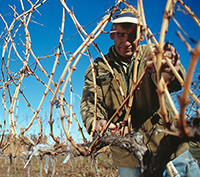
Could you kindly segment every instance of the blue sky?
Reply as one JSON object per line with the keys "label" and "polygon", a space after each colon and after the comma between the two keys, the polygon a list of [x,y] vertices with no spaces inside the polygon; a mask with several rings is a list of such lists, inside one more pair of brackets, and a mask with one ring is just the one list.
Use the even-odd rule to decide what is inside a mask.
{"label": "blue sky", "polygon": [[[58,45],[62,16],[62,6],[59,0],[48,0],[37,10],[41,13],[33,12],[32,20],[29,25],[29,31],[31,36],[32,48],[36,56],[39,57],[53,54]],[[104,15],[105,11],[115,4],[115,0],[99,0],[95,1],[89,0],[72,0],[74,1],[66,0],[67,5],[74,13],[79,22],[85,29],[88,34],[93,30]],[[158,40],[162,23],[163,13],[166,4],[165,0],[157,1],[159,0],[145,0],[143,1],[147,24]],[[72,85],[74,93],[73,101],[74,107],[74,111],[78,119],[81,120],[79,112],[79,106],[80,100],[78,96],[81,97],[84,77],[84,74],[89,64],[89,60],[87,56],[84,55],[80,60],[76,68],[72,75]],[[42,96],[46,88],[39,83],[31,76],[23,80],[22,88],[30,103],[34,110],[36,110],[40,102]],[[81,44],[82,40],[77,33],[77,31],[69,15],[66,12],[65,27],[63,41],[64,41],[65,51],[73,53]],[[166,36],[166,41],[172,42],[180,55],[182,63],[187,70],[190,60],[190,56],[184,45],[176,35],[177,27],[171,19],[168,32]],[[175,11],[175,17],[186,31],[190,37],[197,41],[199,40],[200,34],[199,28],[189,15],[185,15],[179,11]],[[13,11],[7,5],[16,6],[16,11],[21,14],[20,1],[18,0],[1,0],[0,12],[9,25],[11,23]],[[18,120],[21,126],[25,127],[32,117],[32,114],[24,101],[20,101],[19,104]],[[113,42],[109,37],[109,34],[103,33],[94,41],[105,55]],[[40,115],[43,116],[47,133],[49,131],[48,120],[49,112],[50,101],[53,95],[48,94],[46,99],[42,108],[43,109]],[[196,1],[184,0],[185,4],[189,6],[194,13],[200,18],[200,2]],[[54,78],[54,82],[58,81],[61,74],[66,63],[65,58],[61,56]],[[41,60],[41,63],[50,76],[55,57],[49,57],[51,58]],[[19,71],[22,64],[16,57],[13,52],[10,67],[13,73]],[[2,34],[5,26],[2,20],[0,20],[0,47],[1,53],[4,42]],[[59,109],[54,109],[55,129],[62,127],[59,122]],[[23,31],[21,31],[17,37],[16,42],[18,50],[22,50],[21,42],[19,38],[23,39]],[[98,52],[91,45],[90,49],[93,59],[99,56]],[[39,70],[35,73],[47,84],[48,80]],[[30,57],[29,64],[34,68],[34,59]],[[105,31],[109,33],[111,22],[106,26]],[[69,99],[69,88],[65,93],[66,99]],[[32,130],[37,132],[37,123],[34,122],[35,127],[33,126]],[[25,9],[29,9],[30,6],[24,1]],[[3,114],[1,111],[0,121],[3,122]],[[131,0],[131,5],[136,5],[136,1]],[[200,65],[198,61],[196,68],[199,69]],[[196,44],[190,42],[193,48]],[[66,56],[70,59],[70,53]],[[75,34],[76,34],[73,38],[69,38]],[[23,99],[19,95],[19,99]]]}

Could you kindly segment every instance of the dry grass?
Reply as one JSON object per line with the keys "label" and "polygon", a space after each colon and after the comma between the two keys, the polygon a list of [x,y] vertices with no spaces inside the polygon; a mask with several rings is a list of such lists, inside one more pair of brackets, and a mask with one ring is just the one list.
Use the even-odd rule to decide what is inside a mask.
{"label": "dry grass", "polygon": [[[40,157],[33,157],[30,164],[24,170],[24,164],[25,164],[27,160],[22,158],[13,158],[12,164],[10,164],[10,162],[9,157],[1,157],[0,162],[1,166],[0,167],[0,171],[1,177],[8,177],[6,176],[15,177],[21,177],[28,176],[28,172],[29,173],[31,177],[50,177],[52,174],[53,169],[52,162],[53,162],[52,157],[50,157],[49,164],[49,168],[47,174],[45,171],[45,157],[41,159]],[[56,157],[55,158],[55,171],[54,176],[61,177],[96,177],[97,175],[94,164],[90,162],[92,161],[90,157],[80,157],[72,158],[65,164],[63,164],[65,157],[60,155]],[[112,161],[111,156],[110,154],[102,154],[97,157],[96,164],[98,172],[100,177],[119,177],[117,168],[113,165]]]}
{"label": "dry grass", "polygon": [[200,167],[200,148],[197,147],[193,145],[190,146],[190,151],[193,155],[198,161]]}
{"label": "dry grass", "polygon": [[[12,163],[10,163],[10,158],[7,156],[1,156],[0,161],[0,171],[1,177],[23,177],[28,176],[28,172],[31,177],[48,177],[52,176],[53,170],[55,166],[55,168],[54,176],[61,177],[97,177],[97,174],[93,161],[91,161],[91,157],[82,157],[84,156],[76,157],[71,157],[69,161],[65,164],[63,164],[63,162],[65,158],[65,156],[60,155],[53,158],[52,155],[49,159],[49,168],[46,174],[45,169],[45,165],[46,157],[40,158],[42,157],[33,157],[30,164],[24,169],[24,166],[27,161],[28,160],[20,157],[14,158],[12,158]],[[118,171],[116,166],[113,165],[112,158],[110,154],[101,154],[97,157],[96,162],[97,170],[100,177],[119,177]],[[199,149],[195,146],[191,146],[190,150],[194,157],[198,160],[200,166],[200,153]],[[53,162],[56,162],[54,167]]]}

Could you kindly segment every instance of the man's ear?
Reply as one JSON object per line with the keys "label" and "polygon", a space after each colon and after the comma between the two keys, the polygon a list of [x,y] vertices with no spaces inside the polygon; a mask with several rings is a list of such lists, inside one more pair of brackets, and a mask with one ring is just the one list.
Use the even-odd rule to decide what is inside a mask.
{"label": "man's ear", "polygon": [[114,33],[110,33],[110,37],[113,41],[114,40],[114,36],[115,34]]}

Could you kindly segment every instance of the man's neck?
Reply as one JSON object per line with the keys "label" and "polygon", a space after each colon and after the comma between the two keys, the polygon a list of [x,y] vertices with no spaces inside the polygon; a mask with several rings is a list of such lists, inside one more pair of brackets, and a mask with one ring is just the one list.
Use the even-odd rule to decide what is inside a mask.
{"label": "man's neck", "polygon": [[119,54],[116,50],[114,46],[113,48],[114,50],[113,51],[119,63],[120,62],[124,62],[128,64],[130,63],[132,56],[128,57],[124,57]]}

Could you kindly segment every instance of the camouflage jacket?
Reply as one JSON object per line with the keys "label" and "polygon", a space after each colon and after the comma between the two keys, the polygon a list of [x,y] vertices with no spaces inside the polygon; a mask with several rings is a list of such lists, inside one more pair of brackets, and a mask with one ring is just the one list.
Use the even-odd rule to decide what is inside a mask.
{"label": "camouflage jacket", "polygon": [[[96,107],[97,113],[97,120],[102,119],[109,120],[122,103],[129,93],[133,85],[134,65],[135,61],[133,56],[127,69],[125,70],[121,61],[115,52],[114,46],[111,46],[107,55],[105,56],[112,70],[112,72],[102,58],[97,58],[94,63],[94,68],[96,76],[96,85],[97,103]],[[155,132],[157,128],[162,129],[164,128],[159,112],[159,102],[156,90],[156,73],[151,74],[146,71],[141,81],[138,85],[134,92],[134,97],[130,114],[131,116],[132,126],[143,134],[145,142],[150,151],[154,152],[156,151],[160,141],[164,135],[163,133],[156,134]],[[92,127],[92,123],[94,119],[95,105],[94,97],[95,97],[93,77],[92,67],[90,65],[85,74],[85,85],[84,85],[81,103],[81,113],[83,122],[88,132],[90,132]],[[139,163],[132,153],[129,152],[118,147],[111,147],[114,162],[117,166],[124,167],[139,167]],[[139,53],[137,75],[137,81],[142,76],[145,69],[145,57],[150,52],[146,45],[139,46]],[[177,91],[181,89],[179,82],[175,79],[168,86],[169,92]],[[114,119],[113,123],[123,121],[126,112],[124,106]],[[179,155],[189,147],[182,144],[175,156]],[[185,77],[185,70],[181,65],[180,72],[181,76]],[[171,111],[168,106],[168,117],[172,119]]]}

